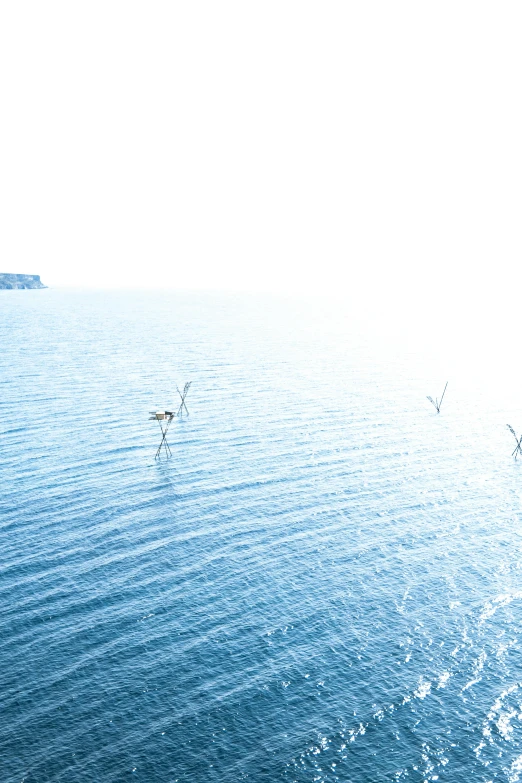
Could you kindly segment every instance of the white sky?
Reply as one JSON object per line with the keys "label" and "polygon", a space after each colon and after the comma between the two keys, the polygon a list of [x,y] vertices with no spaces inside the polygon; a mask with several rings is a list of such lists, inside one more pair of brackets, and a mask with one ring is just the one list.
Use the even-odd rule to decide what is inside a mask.
{"label": "white sky", "polygon": [[522,159],[522,5],[514,2],[284,2],[110,2],[17,2],[3,2],[0,13],[0,147],[1,271],[39,273],[49,286],[155,286],[333,293],[360,307],[421,313],[466,310],[496,318],[517,312],[520,283]]}

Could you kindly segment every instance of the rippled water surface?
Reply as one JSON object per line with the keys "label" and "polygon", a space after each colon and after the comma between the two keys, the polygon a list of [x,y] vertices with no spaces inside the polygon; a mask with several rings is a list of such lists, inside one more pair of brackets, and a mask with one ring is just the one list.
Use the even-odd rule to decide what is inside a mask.
{"label": "rippled water surface", "polygon": [[[319,306],[267,297],[46,291],[0,292],[0,591],[0,764],[3,783],[154,781],[297,781],[522,781],[522,628],[521,529],[522,465],[511,458],[508,411],[478,395],[471,398],[454,377],[439,417],[425,398],[439,393],[446,377],[431,377],[420,355],[390,354]],[[174,458],[154,460],[160,434],[148,411],[177,405],[175,385],[193,381],[187,400],[190,416],[174,421],[169,437]]]}

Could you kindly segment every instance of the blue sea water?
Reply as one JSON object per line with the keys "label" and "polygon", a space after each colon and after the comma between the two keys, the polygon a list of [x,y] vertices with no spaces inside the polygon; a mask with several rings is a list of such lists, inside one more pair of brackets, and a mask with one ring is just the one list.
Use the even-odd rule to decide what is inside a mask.
{"label": "blue sea water", "polygon": [[[509,410],[452,379],[440,416],[429,405],[425,394],[440,395],[446,376],[433,377],[421,353],[391,351],[326,306],[269,297],[133,292],[45,291],[0,292],[0,762],[2,783],[220,782],[371,783],[379,781],[517,781],[522,779],[522,465],[509,457],[514,443],[505,427]],[[188,417],[176,419],[168,433],[173,459],[153,459],[161,434],[148,412],[178,405],[176,388],[189,380]]]}

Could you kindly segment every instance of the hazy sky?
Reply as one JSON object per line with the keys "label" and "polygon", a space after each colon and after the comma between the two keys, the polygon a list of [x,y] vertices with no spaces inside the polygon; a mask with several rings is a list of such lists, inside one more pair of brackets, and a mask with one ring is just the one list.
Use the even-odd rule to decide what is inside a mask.
{"label": "hazy sky", "polygon": [[522,127],[522,5],[514,2],[273,2],[27,2],[4,2],[0,13],[1,145],[0,198],[1,202],[0,271],[39,273],[48,285],[103,286],[136,285],[334,293],[360,304],[390,307],[449,307],[460,301],[501,312],[517,306],[521,251]]}

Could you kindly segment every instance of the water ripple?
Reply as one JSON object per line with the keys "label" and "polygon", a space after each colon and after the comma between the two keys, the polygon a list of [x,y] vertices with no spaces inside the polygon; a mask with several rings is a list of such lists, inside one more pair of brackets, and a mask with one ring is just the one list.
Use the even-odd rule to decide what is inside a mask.
{"label": "water ripple", "polygon": [[[511,460],[502,429],[512,413],[508,402],[466,395],[455,379],[439,417],[424,400],[436,381],[425,356],[385,349],[353,329],[339,331],[336,313],[270,298],[159,294],[46,291],[0,296],[0,461],[0,585],[2,600],[0,655],[2,781],[9,783],[104,781],[272,781],[315,782],[522,780],[521,568],[521,465]],[[160,428],[149,426],[148,411],[176,403],[175,386],[192,379],[188,418],[174,421],[169,433],[173,459],[154,460]]]}

